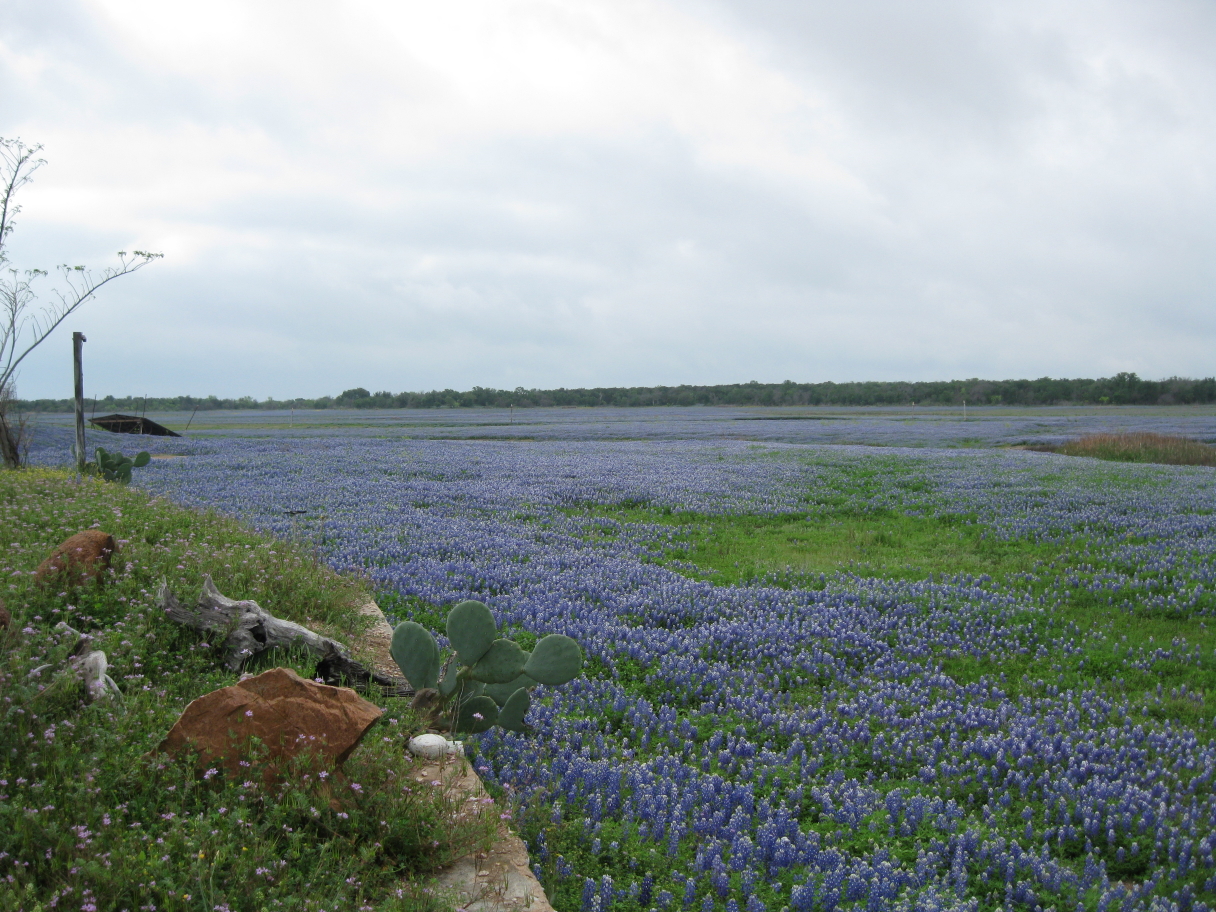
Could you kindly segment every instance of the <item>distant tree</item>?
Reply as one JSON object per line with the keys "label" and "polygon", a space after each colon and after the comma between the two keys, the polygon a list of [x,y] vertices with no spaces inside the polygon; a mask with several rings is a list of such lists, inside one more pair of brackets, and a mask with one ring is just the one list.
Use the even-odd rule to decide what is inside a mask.
{"label": "distant tree", "polygon": [[32,173],[46,162],[36,157],[42,145],[27,146],[21,140],[0,138],[0,314],[4,322],[0,329],[0,455],[6,468],[18,468],[23,460],[24,420],[13,420],[9,410],[15,398],[14,386],[17,369],[26,356],[45,340],[60,324],[103,286],[119,277],[136,271],[164,254],[139,251],[118,253],[119,264],[95,274],[83,266],[59,265],[65,288],[52,291],[56,300],[39,306],[31,312],[38,299],[33,285],[49,273],[41,269],[20,270],[10,267],[6,250],[7,240],[14,227],[14,220],[21,208],[13,202],[17,191],[32,180]]}

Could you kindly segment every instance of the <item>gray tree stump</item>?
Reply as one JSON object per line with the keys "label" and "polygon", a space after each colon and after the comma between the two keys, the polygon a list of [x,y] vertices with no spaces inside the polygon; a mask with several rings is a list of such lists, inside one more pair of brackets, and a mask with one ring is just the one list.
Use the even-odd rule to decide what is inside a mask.
{"label": "gray tree stump", "polygon": [[163,580],[158,591],[158,603],[168,619],[201,632],[224,652],[224,664],[234,672],[260,653],[277,648],[303,648],[319,658],[315,674],[328,684],[349,686],[365,690],[374,685],[396,696],[410,696],[414,691],[404,679],[391,677],[366,666],[351,657],[349,649],[337,641],[320,635],[297,623],[277,618],[251,600],[233,600],[220,593],[209,575],[205,575],[201,594],[194,608],[181,603]]}

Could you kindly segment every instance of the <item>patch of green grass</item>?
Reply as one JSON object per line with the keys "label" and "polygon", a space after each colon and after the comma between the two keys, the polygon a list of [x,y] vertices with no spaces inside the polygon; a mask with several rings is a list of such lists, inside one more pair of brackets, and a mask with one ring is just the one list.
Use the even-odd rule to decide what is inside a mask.
{"label": "patch of green grass", "polygon": [[1040,562],[1058,554],[1058,547],[1025,541],[998,539],[983,527],[959,516],[910,516],[887,511],[869,515],[840,515],[825,517],[816,514],[742,515],[713,516],[690,513],[671,513],[635,507],[614,512],[618,521],[676,526],[682,533],[677,547],[668,551],[669,560],[691,564],[694,568],[674,566],[679,572],[722,585],[737,584],[777,575],[789,584],[817,586],[812,577],[844,570],[896,579],[925,579],[931,574],[966,574],[998,578],[1030,571]]}
{"label": "patch of green grass", "polygon": [[[236,778],[218,771],[202,775],[189,758],[171,759],[154,750],[190,700],[238,680],[195,633],[165,620],[153,600],[162,577],[185,599],[197,592],[204,572],[229,596],[254,599],[275,613],[349,638],[364,628],[355,608],[368,593],[366,582],[336,575],[299,548],[258,535],[221,516],[187,510],[120,486],[46,470],[0,472],[1,595],[14,620],[0,635],[0,852],[7,881],[0,888],[2,912],[56,907],[260,912],[273,909],[437,909],[443,898],[425,890],[423,877],[438,866],[489,843],[498,820],[464,815],[456,803],[412,780],[404,742],[418,724],[404,701],[380,699],[386,713],[339,773],[324,780],[303,767],[276,783],[265,780],[257,758]],[[96,525],[125,542],[104,582],[77,587],[37,586],[31,572],[61,540]],[[54,629],[59,620],[93,636],[123,694],[119,702],[88,702],[82,686],[65,663],[71,638]],[[310,677],[315,663],[307,656],[281,652],[274,660]]]}
{"label": "patch of green grass", "polygon": [[444,633],[446,629],[447,616],[452,607],[436,605],[416,597],[402,595],[394,590],[385,589],[376,594],[377,603],[385,613],[389,623],[393,625],[407,620],[416,622],[434,633]]}

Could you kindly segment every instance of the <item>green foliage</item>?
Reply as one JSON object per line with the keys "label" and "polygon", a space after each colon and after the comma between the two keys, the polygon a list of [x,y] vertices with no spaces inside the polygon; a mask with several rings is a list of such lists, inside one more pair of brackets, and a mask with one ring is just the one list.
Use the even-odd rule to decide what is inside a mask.
{"label": "green foliage", "polygon": [[[1030,407],[1069,404],[1158,406],[1216,402],[1216,377],[1198,379],[1175,377],[1152,382],[1126,372],[1108,378],[1082,379],[1055,378],[948,381],[900,381],[743,383],[619,388],[501,389],[477,387],[463,392],[450,389],[415,392],[370,391],[361,387],[346,390],[336,397],[260,401],[248,396],[235,399],[184,396],[157,398],[107,396],[98,403],[105,410],[148,408],[157,411],[253,409],[402,408],[520,408],[566,406],[590,407],[713,406],[959,406],[964,400],[972,405]],[[71,398],[22,401],[22,408],[44,412],[71,412],[75,404]]]}
{"label": "green foliage", "polygon": [[[374,908],[381,912],[442,909],[438,894],[424,892],[425,875],[470,852],[487,848],[500,821],[496,812],[478,815],[441,790],[420,787],[402,761],[402,741],[421,723],[405,701],[383,698],[384,718],[343,766],[344,780],[321,779],[303,757],[298,771],[272,783],[263,778],[256,752],[239,776],[199,774],[190,759],[172,760],[153,751],[188,703],[211,690],[236,683],[197,634],[166,621],[155,603],[156,584],[163,575],[175,592],[196,592],[205,572],[235,598],[253,598],[276,614],[351,638],[367,626],[357,609],[366,597],[366,582],[337,575],[302,550],[251,531],[229,519],[176,507],[140,491],[42,468],[0,474],[0,525],[6,534],[0,567],[6,582],[3,599],[14,620],[0,635],[0,852],[27,865],[9,865],[0,884],[0,912],[86,906],[107,909],[229,910]],[[97,523],[122,542],[106,584],[59,591],[36,585],[31,571],[63,538]],[[69,674],[49,670],[31,678],[32,668],[63,665],[71,643],[54,629],[60,619],[94,637],[123,693],[121,704],[87,703],[82,686]],[[315,659],[291,651],[276,658],[305,677],[313,677]]]}
{"label": "green foliage", "polygon": [[107,481],[129,484],[132,477],[132,469],[146,466],[150,461],[151,457],[149,453],[145,451],[140,452],[134,458],[125,456],[120,452],[111,453],[100,447],[96,447],[95,462],[86,463],[85,467],[86,473],[98,476]]}
{"label": "green foliage", "polygon": [[539,684],[558,687],[580,675],[584,661],[581,648],[571,637],[553,633],[541,639],[530,654],[512,640],[497,637],[497,624],[488,608],[481,602],[465,601],[454,606],[448,614],[446,632],[455,652],[440,666],[439,650],[432,635],[414,621],[401,622],[394,630],[391,654],[405,676],[419,692],[416,705],[429,707],[434,727],[452,732],[479,733],[497,724],[506,730],[523,733],[529,730],[524,721],[531,704],[530,690]]}

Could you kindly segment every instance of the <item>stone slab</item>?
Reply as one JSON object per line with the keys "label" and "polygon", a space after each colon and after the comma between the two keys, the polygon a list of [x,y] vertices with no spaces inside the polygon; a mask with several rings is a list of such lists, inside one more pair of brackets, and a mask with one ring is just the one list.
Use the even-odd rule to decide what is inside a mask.
{"label": "stone slab", "polygon": [[[493,847],[487,852],[464,857],[437,874],[437,885],[456,899],[460,912],[554,912],[541,885],[531,871],[529,856],[524,842],[503,824]],[[482,801],[489,797],[481,781],[465,757],[460,756],[426,762],[415,767],[411,775],[418,781],[429,782],[438,781],[454,792],[453,797],[463,801]],[[361,613],[373,619],[373,627],[358,644],[359,654],[379,671],[400,678],[401,673],[390,652],[393,629],[374,600],[370,600],[359,608]]]}
{"label": "stone slab", "polygon": [[[487,851],[468,855],[441,871],[436,877],[437,886],[456,900],[458,912],[554,912],[543,889],[531,870],[529,856],[524,842],[503,824],[494,845]],[[416,767],[411,775],[419,782],[438,781],[459,801],[486,801],[489,797],[480,779],[465,757],[450,757],[443,760],[425,762]]]}

